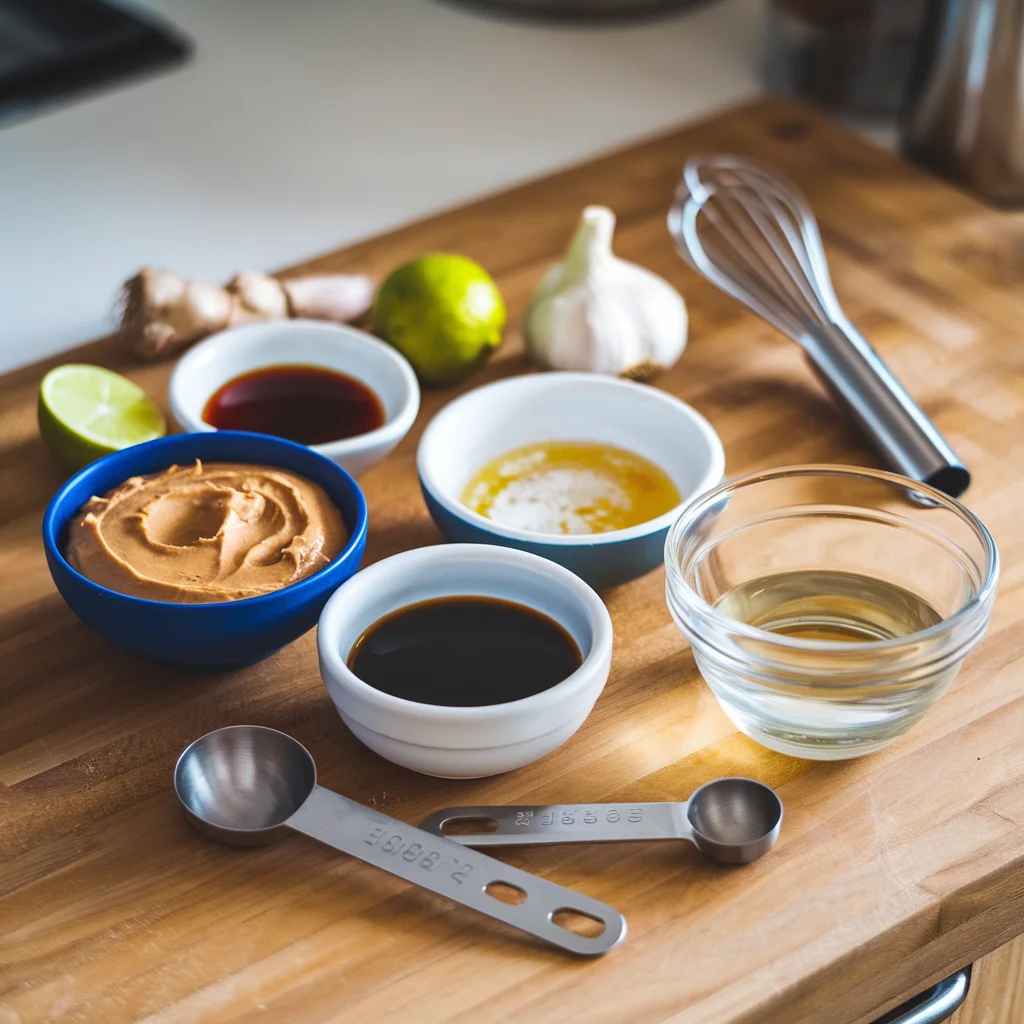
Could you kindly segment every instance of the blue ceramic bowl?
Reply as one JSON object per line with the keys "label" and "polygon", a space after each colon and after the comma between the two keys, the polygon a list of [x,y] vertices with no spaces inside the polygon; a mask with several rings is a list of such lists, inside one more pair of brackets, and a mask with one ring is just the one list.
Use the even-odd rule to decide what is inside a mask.
{"label": "blue ceramic bowl", "polygon": [[[267,435],[230,431],[174,435],[128,448],[98,460],[71,477],[51,500],[43,519],[43,541],[49,569],[60,594],[82,622],[113,644],[154,660],[210,669],[242,666],[262,660],[314,626],[330,594],[357,571],[364,553],[367,531],[367,507],[361,490],[349,474],[334,462],[302,445]],[[186,464],[198,458],[204,461],[235,462],[268,465],[296,472],[320,485],[340,510],[350,536],[343,550],[328,566],[299,582],[267,595],[234,601],[200,604],[174,603],[131,597],[94,583],[71,567],[64,557],[67,527],[78,510],[94,495],[102,495],[132,476],[157,472],[176,464]]]}
{"label": "blue ceramic bowl", "polygon": [[[660,389],[594,373],[553,372],[506,379],[472,390],[441,409],[424,432],[418,450],[417,463],[422,492],[433,520],[450,541],[465,543],[491,543],[517,548],[560,563],[598,590],[621,584],[651,571],[663,563],[665,537],[687,502],[722,481],[725,457],[720,439],[709,423],[691,407]],[[549,535],[501,525],[470,510],[460,499],[468,480],[482,466],[512,449],[535,443],[558,440],[598,442],[632,450],[655,462],[672,478],[682,497],[680,504],[655,519],[630,528],[594,535]]]}

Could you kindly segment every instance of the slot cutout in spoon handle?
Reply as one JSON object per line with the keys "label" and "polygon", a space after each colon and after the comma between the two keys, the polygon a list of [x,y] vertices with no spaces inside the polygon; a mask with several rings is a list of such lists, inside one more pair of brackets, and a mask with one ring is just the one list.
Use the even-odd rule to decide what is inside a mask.
{"label": "slot cutout in spoon handle", "polygon": [[[601,955],[618,945],[626,935],[626,921],[617,910],[597,900],[505,864],[489,856],[451,842],[448,838],[404,823],[317,785],[286,823],[290,827],[369,864],[580,955]],[[603,927],[598,935],[583,935],[557,923],[558,919],[579,916]]]}
{"label": "slot cutout in spoon handle", "polygon": [[429,817],[420,824],[425,830],[458,842],[478,847],[642,840],[691,839],[691,830],[685,816],[686,804],[656,803],[626,804],[483,806],[450,807]]}
{"label": "slot cutout in spoon handle", "polygon": [[779,834],[783,813],[781,798],[768,786],[750,778],[726,777],[710,781],[697,789],[686,803],[673,802],[528,806],[468,806],[443,809],[422,822],[423,829],[473,847],[494,846],[665,840],[689,840],[706,856],[724,864],[748,864],[773,848]]}

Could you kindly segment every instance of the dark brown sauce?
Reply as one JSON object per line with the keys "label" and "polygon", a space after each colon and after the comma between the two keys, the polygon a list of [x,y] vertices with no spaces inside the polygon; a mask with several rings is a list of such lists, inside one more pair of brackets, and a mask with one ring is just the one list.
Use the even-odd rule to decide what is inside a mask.
{"label": "dark brown sauce", "polygon": [[385,421],[384,409],[378,396],[362,382],[340,372],[316,366],[298,365],[276,365],[248,372],[226,382],[207,400],[202,419],[216,428],[265,433],[310,445],[325,443],[366,433],[383,425]]}
{"label": "dark brown sauce", "polygon": [[569,633],[558,622],[528,607],[509,601],[488,597],[468,596],[439,598],[406,606],[377,621],[358,639],[348,658],[348,667],[367,684],[386,693],[418,703],[455,707],[487,706],[518,700],[551,688],[571,675],[582,663],[581,651]]}

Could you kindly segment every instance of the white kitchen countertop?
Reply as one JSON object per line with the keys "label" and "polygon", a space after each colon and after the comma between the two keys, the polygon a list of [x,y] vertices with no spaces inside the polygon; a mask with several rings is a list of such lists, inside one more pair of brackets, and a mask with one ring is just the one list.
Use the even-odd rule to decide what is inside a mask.
{"label": "white kitchen countertop", "polygon": [[146,0],[195,42],[192,61],[157,77],[132,81],[0,131],[0,372],[82,343],[109,330],[119,284],[146,263],[219,282],[239,269],[280,267],[609,149],[757,93],[759,0],[727,0],[693,12],[627,26],[538,25],[425,0]]}

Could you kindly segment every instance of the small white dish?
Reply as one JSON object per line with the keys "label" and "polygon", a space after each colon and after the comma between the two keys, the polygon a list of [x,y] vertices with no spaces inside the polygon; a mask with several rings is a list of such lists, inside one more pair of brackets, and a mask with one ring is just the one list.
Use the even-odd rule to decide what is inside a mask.
{"label": "small white dish", "polygon": [[[538,556],[499,547],[471,544],[434,546],[407,551],[379,561],[355,575],[332,595],[321,614],[317,634],[320,668],[325,687],[346,725],[364,744],[387,759],[421,773],[447,778],[477,778],[501,773],[529,764],[557,748],[579,729],[605,685],[610,667],[613,633],[610,617],[601,599],[588,585],[564,568]],[[357,677],[346,665],[353,646],[362,634],[383,617],[405,606],[440,597],[470,595],[504,598],[530,607],[558,621],[578,643],[584,661],[572,675],[547,690],[514,702],[478,707],[446,707],[409,701],[377,690]]]}
{"label": "small white dish", "polygon": [[[686,403],[654,387],[592,373],[550,372],[506,379],[472,390],[444,407],[429,424],[419,443],[417,465],[424,497],[435,523],[451,541],[507,545],[557,561],[598,589],[620,584],[662,565],[665,535],[686,504],[723,480],[725,461],[721,440],[707,420]],[[575,535],[543,534],[498,524],[464,506],[460,498],[471,476],[486,463],[519,446],[554,440],[599,442],[631,450],[653,461],[670,476],[682,496],[682,502],[661,516],[631,528],[599,534]]]}
{"label": "small white dish", "polygon": [[381,427],[360,435],[311,446],[355,476],[361,475],[387,455],[409,431],[419,410],[420,392],[416,376],[406,359],[392,347],[365,332],[348,326],[309,320],[293,319],[254,323],[218,332],[189,349],[178,362],[169,381],[168,394],[171,413],[180,427],[189,432],[215,430],[201,418],[207,401],[223,384],[244,373],[274,365],[310,365],[342,372],[362,382],[377,394],[384,408],[385,422]]}

